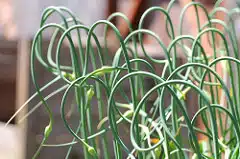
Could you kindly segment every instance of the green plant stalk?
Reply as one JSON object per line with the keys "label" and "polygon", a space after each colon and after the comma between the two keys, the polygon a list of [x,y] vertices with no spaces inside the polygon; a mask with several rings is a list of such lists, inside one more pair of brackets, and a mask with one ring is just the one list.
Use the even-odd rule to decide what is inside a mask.
{"label": "green plant stalk", "polygon": [[[235,84],[240,84],[240,66],[237,33],[235,29],[233,16],[240,13],[240,8],[229,10],[219,6],[221,0],[217,1],[212,11],[208,13],[203,5],[197,2],[191,2],[181,10],[179,26],[173,28],[170,13],[176,0],[171,0],[166,10],[160,7],[152,7],[145,11],[140,19],[138,29],[134,31],[128,18],[121,13],[114,13],[106,20],[101,20],[88,27],[84,25],[70,10],[64,7],[49,7],[43,11],[39,29],[34,38],[31,50],[31,72],[33,83],[36,89],[36,93],[41,101],[25,116],[27,117],[42,104],[48,113],[49,123],[45,129],[42,141],[33,158],[37,158],[43,147],[54,147],[69,146],[66,158],[70,155],[73,145],[78,143],[83,146],[85,158],[98,158],[101,152],[97,153],[99,148],[95,141],[102,134],[103,158],[110,158],[106,132],[112,133],[113,137],[114,152],[115,158],[122,158],[125,152],[132,159],[136,157],[144,159],[161,157],[168,158],[207,158],[206,155],[215,159],[223,157],[233,159],[239,157],[240,111],[239,107],[240,88],[234,88]],[[57,144],[46,144],[54,125],[52,111],[47,101],[66,88],[61,103],[61,114],[65,127],[73,137],[72,142]],[[167,47],[158,35],[151,30],[142,28],[145,18],[154,11],[164,14],[166,32],[171,42]],[[74,93],[80,118],[76,131],[72,129],[66,119],[64,110],[67,98],[71,89],[75,89]],[[184,14],[191,5],[195,8],[198,30],[197,37],[182,34]],[[165,55],[165,59],[156,59],[150,56],[145,48],[143,41],[143,34],[150,36],[157,42]],[[189,90],[194,90],[199,97],[198,110],[191,120],[186,109],[185,97]],[[38,86],[35,65],[36,60],[49,72],[56,77],[41,88]],[[116,52],[112,62],[108,55],[107,45],[108,41],[106,37],[108,28],[112,29],[119,41],[120,47]],[[121,18],[127,23],[130,33],[124,40],[119,31],[110,21],[117,17]],[[125,122],[129,124],[130,141],[133,148],[128,147],[121,138],[119,133],[118,124]],[[64,40],[68,41],[71,65],[67,66],[61,64],[60,56]],[[225,84],[226,78],[222,79],[216,72],[216,64],[224,61],[227,69],[224,76],[230,75],[230,88]],[[43,52],[43,32],[50,28],[55,29],[51,37],[47,51],[47,57]],[[200,38],[208,33],[212,36],[207,39],[213,50],[213,56],[207,56]],[[57,81],[65,82],[64,86],[44,97],[41,92]],[[91,87],[95,87],[98,106],[91,106],[85,91]],[[209,141],[209,155],[201,150],[202,146],[197,137],[197,132],[205,135]],[[100,124],[99,131],[94,133],[93,129],[91,111],[98,109]],[[104,24],[104,48],[103,50],[94,31],[96,27]],[[124,113],[120,112],[122,105],[114,100],[117,90],[126,101],[125,105],[128,110]],[[180,128],[188,129],[189,148],[184,148],[183,139],[179,133]],[[187,60],[185,64],[177,65],[177,47],[180,47]],[[148,113],[146,101],[153,92],[157,92],[157,98]],[[213,18],[217,12],[224,12],[227,16],[229,24]],[[155,85],[152,89],[145,91],[144,81],[145,77],[153,79]],[[197,117],[201,117],[206,131],[194,127]],[[205,14],[208,20],[201,26],[198,13],[200,8]],[[61,23],[48,23],[48,19],[54,14],[58,15],[62,21]],[[104,116],[103,92],[105,92],[108,99],[107,116]],[[164,95],[170,92],[171,104],[164,108]],[[86,50],[83,50],[81,30],[87,33]],[[217,94],[219,90],[225,95],[226,105],[219,104],[220,99]],[[121,86],[125,81],[130,85],[129,93],[132,95],[128,97],[125,91]],[[158,75],[153,64],[163,67],[162,73]],[[216,48],[216,33],[221,37],[220,47]],[[223,31],[213,28],[213,24],[221,25],[224,29]],[[97,52],[93,51],[91,38],[95,40]],[[145,59],[139,56],[137,47],[138,43]],[[88,86],[88,80],[94,80],[94,86]],[[234,77],[233,62],[236,67],[236,80]],[[99,59],[101,69],[97,68],[96,59]],[[89,71],[88,66],[91,61],[93,70]],[[190,41],[190,46],[184,44],[185,40]],[[156,145],[151,142],[152,138],[156,138]],[[136,95],[139,94],[143,98],[139,101]],[[178,29],[179,35],[175,36],[175,29]],[[73,30],[77,37],[75,44]],[[105,66],[109,61],[113,66]],[[224,126],[222,116],[226,117]],[[143,66],[148,67],[143,72]],[[204,81],[207,75],[209,81]],[[56,53],[54,46],[57,42]],[[220,129],[221,137],[217,134]],[[26,102],[30,102],[35,95]],[[102,125],[108,123],[104,129]],[[230,41],[225,40],[227,35]],[[180,111],[183,117],[178,116]],[[133,47],[129,47],[132,41]],[[205,86],[210,87],[208,91]],[[189,152],[193,154],[188,157]],[[217,54],[222,57],[217,58]],[[233,51],[233,57],[230,56]]]}

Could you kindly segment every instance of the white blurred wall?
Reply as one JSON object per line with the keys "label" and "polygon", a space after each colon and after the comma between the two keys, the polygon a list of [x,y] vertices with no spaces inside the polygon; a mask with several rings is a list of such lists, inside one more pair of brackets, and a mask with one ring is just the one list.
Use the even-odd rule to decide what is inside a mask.
{"label": "white blurred wall", "polygon": [[[100,19],[105,19],[106,9],[106,0],[15,0],[13,4],[14,4],[14,15],[16,22],[17,27],[19,31],[18,33],[20,37],[25,37],[29,38],[33,37],[39,27],[39,26],[41,15],[44,9],[49,6],[64,6],[72,10],[79,18],[84,24],[89,25]],[[102,33],[101,28],[102,27],[98,27],[97,30],[97,34],[101,34]],[[53,20],[57,20],[56,16]]]}

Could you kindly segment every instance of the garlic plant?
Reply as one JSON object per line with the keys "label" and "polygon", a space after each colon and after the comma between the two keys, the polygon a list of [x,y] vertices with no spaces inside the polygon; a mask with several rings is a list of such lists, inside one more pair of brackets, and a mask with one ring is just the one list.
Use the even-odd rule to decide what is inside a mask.
{"label": "garlic plant", "polygon": [[[179,26],[173,26],[170,13],[175,0],[171,0],[166,10],[160,7],[152,7],[145,11],[140,20],[137,30],[133,30],[128,18],[121,13],[115,13],[106,20],[100,20],[89,26],[84,25],[71,11],[64,7],[49,7],[43,12],[39,29],[34,38],[31,51],[31,73],[36,92],[21,108],[37,96],[42,100],[23,118],[25,119],[41,106],[46,108],[50,122],[43,133],[42,143],[32,158],[37,158],[42,148],[59,147],[68,147],[66,158],[71,154],[72,147],[76,144],[80,144],[84,151],[84,158],[99,158],[110,159],[109,148],[113,145],[115,158],[121,159],[125,156],[132,159],[159,158],[178,159],[183,158],[196,159],[194,158],[217,159],[223,158],[230,159],[236,159],[240,157],[240,96],[240,65],[237,32],[234,23],[234,18],[240,11],[239,7],[231,10],[218,6],[218,1],[212,11],[208,13],[205,7],[200,3],[192,2],[182,9]],[[53,97],[60,92],[64,92],[59,108],[65,126],[74,140],[56,145],[46,142],[54,129],[54,120],[52,106],[47,103]],[[196,14],[200,9],[205,13],[208,20],[204,24],[200,24],[198,15],[196,18],[199,24],[199,32],[197,36],[183,34],[182,27],[185,13],[190,6],[195,6]],[[161,40],[161,36],[148,29],[143,28],[144,19],[152,12],[157,12],[165,16],[167,36],[172,40],[167,47]],[[165,59],[156,59],[150,56],[144,47],[143,34],[153,37],[161,48]],[[72,128],[66,117],[67,97],[72,96],[71,91],[75,97],[75,106],[79,114],[79,124],[77,128]],[[56,77],[42,87],[36,81],[40,76],[35,70],[36,61],[40,63],[44,69]],[[114,54],[114,59],[109,58],[111,54],[108,50],[108,41],[106,31],[111,28],[117,37],[120,47]],[[124,40],[118,29],[110,22],[115,17],[123,18],[128,25],[130,33]],[[43,51],[43,33],[47,30],[53,30],[46,55]],[[100,44],[99,37],[95,35],[94,30],[98,25],[104,25],[104,44]],[[47,96],[43,96],[42,92],[60,81],[66,83]],[[206,53],[205,47],[202,43],[201,37],[208,35],[208,42],[213,51],[212,56]],[[190,92],[195,92],[199,98],[194,105],[188,105],[186,99]],[[71,65],[61,64],[61,57],[64,53],[71,56]],[[61,18],[62,23],[48,23],[47,21],[54,13]],[[215,14],[222,11],[227,17],[226,22],[215,18]],[[146,90],[146,78],[154,80],[154,86]],[[98,112],[98,125],[92,124],[94,109]],[[181,51],[186,61],[180,65],[176,64]],[[188,111],[189,107],[195,107],[197,111],[192,118]],[[153,94],[157,95],[153,104],[149,105],[148,100]],[[216,69],[216,64],[221,64],[223,71],[222,76]],[[67,42],[69,53],[61,52],[62,48]],[[119,125],[125,125],[124,135],[120,133]],[[218,30],[213,26],[217,24],[223,26],[225,30]],[[164,97],[168,93],[170,104],[166,105]],[[122,135],[129,137],[129,145],[122,139]],[[162,69],[161,74],[156,73],[156,66]],[[138,45],[145,56],[139,56]],[[123,89],[124,82],[129,88],[129,92]],[[221,38],[217,47],[216,36]],[[200,142],[199,136],[205,136]],[[106,138],[112,138],[113,144]],[[97,104],[93,104],[93,100],[97,100]],[[119,102],[118,97],[124,99]],[[86,42],[86,48],[82,44]],[[203,125],[199,127],[197,122]],[[109,132],[112,136],[105,134]],[[90,65],[94,70],[89,69]]]}

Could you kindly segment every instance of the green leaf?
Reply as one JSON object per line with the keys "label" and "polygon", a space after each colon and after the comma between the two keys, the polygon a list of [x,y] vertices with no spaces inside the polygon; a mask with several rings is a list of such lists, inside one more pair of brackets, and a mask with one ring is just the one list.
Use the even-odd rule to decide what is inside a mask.
{"label": "green leaf", "polygon": [[95,157],[97,156],[97,152],[96,151],[93,147],[89,146],[88,149],[89,154],[90,154]]}
{"label": "green leaf", "polygon": [[91,100],[95,93],[94,90],[93,86],[92,88],[91,86],[87,92],[87,100],[90,101],[91,101]]}
{"label": "green leaf", "polygon": [[93,75],[98,76],[103,76],[105,74],[110,73],[114,70],[117,69],[110,66],[103,66],[99,69],[95,71],[97,72]]}
{"label": "green leaf", "polygon": [[46,137],[47,139],[52,131],[52,127],[49,123],[49,125],[45,127],[44,135],[45,139]]}
{"label": "green leaf", "polygon": [[154,149],[154,151],[155,157],[159,158],[161,154],[161,147],[158,147]]}

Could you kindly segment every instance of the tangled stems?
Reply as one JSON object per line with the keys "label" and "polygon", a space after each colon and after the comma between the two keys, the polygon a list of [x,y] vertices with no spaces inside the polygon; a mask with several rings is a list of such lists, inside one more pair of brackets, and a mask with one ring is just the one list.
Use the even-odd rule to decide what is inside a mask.
{"label": "tangled stems", "polygon": [[[64,7],[49,7],[43,12],[39,29],[34,38],[31,50],[31,73],[36,92],[14,115],[6,125],[37,95],[40,99],[39,103],[23,117],[22,121],[43,104],[48,116],[49,122],[44,131],[42,141],[33,158],[37,158],[42,148],[59,147],[69,147],[65,159],[70,157],[74,144],[80,144],[84,151],[84,158],[88,159],[95,158],[125,158],[137,158],[141,159],[156,158],[210,158],[219,159],[223,157],[233,159],[239,156],[240,146],[239,142],[240,136],[240,111],[239,107],[240,87],[236,90],[235,85],[240,85],[240,66],[238,40],[233,16],[239,13],[239,8],[228,10],[219,6],[220,0],[209,14],[203,4],[196,2],[191,2],[181,10],[179,26],[174,26],[170,13],[175,0],[171,0],[166,10],[160,7],[152,7],[145,11],[140,20],[137,30],[133,30],[131,23],[126,16],[121,13],[115,13],[109,16],[107,20],[101,20],[96,22],[90,27],[83,24],[71,11]],[[56,144],[46,143],[54,130],[54,124],[52,108],[47,102],[64,90],[65,91],[61,99],[60,110],[62,119],[65,127],[73,138],[70,142]],[[162,35],[158,35],[151,30],[142,28],[146,17],[155,10],[165,15],[166,32],[171,42],[166,46],[161,39]],[[198,32],[197,36],[183,34],[183,22],[187,9],[192,6],[196,9]],[[66,111],[71,92],[74,93],[78,119],[76,131],[71,125],[67,119]],[[143,34],[153,37],[162,51],[162,58],[155,58],[151,57],[143,41]],[[56,77],[42,87],[37,83],[38,76],[36,68],[37,61],[48,72]],[[115,17],[121,17],[127,24],[130,33],[124,40],[119,31],[110,21]],[[107,29],[112,29],[119,47],[114,54],[109,51]],[[54,29],[45,55],[43,47],[43,31]],[[93,32],[98,25],[104,25],[104,41],[100,41],[98,35]],[[213,50],[213,54],[209,55],[208,51],[200,39],[203,35],[207,35],[209,44]],[[54,84],[61,82],[61,87],[57,88],[46,96],[42,95],[44,91]],[[214,18],[216,12],[224,12],[228,18],[228,23]],[[48,23],[48,19],[54,14],[58,15],[63,22],[57,23]],[[193,93],[199,96],[193,105],[189,105],[188,95]],[[201,10],[206,16],[208,20],[201,25],[198,17]],[[223,67],[224,77],[218,74],[215,66],[221,62]],[[184,63],[177,65],[179,58],[178,54],[184,54]],[[195,109],[193,117],[187,112],[191,106]],[[214,28],[214,24],[223,25],[224,31]],[[199,141],[198,133],[205,136],[204,141]],[[151,88],[148,87],[146,80],[153,81]],[[70,54],[70,60],[67,66],[65,57]],[[198,120],[202,121],[203,127],[197,127]],[[62,51],[67,42],[68,53]],[[208,150],[202,146],[202,142],[207,143]],[[99,118],[93,117],[96,111]],[[115,150],[111,155],[110,147]],[[217,41],[216,36],[217,34],[221,39]],[[217,95],[222,94],[221,101]],[[81,42],[86,39],[85,46]],[[86,35],[80,34],[82,30]],[[167,95],[169,102],[165,101]],[[141,51],[144,56],[139,56]],[[128,137],[128,142],[123,138]],[[111,138],[107,133],[112,134]],[[180,52],[177,47],[181,48]]]}

